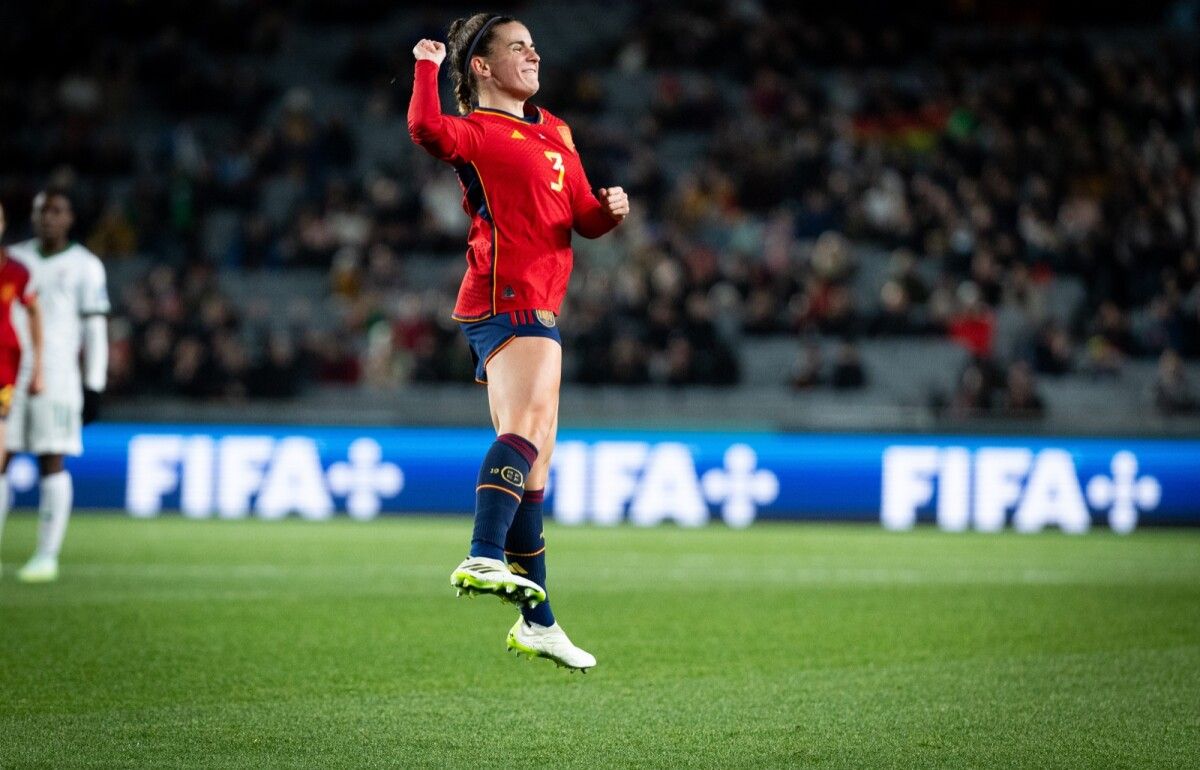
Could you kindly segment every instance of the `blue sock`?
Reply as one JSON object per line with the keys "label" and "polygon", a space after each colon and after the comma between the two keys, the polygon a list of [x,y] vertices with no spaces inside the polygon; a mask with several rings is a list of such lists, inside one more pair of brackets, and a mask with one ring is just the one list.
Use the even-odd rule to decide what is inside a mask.
{"label": "blue sock", "polygon": [[[543,533],[543,504],[544,490],[531,490],[525,492],[508,532],[505,549],[510,571],[526,577],[546,589],[545,547]],[[522,615],[526,621],[545,626],[552,626],[555,622],[548,598],[533,609],[522,607]]]}
{"label": "blue sock", "polygon": [[527,440],[515,434],[503,434],[498,437],[487,453],[481,466],[477,484],[476,508],[470,556],[491,558],[503,561],[506,536],[524,492],[525,479],[537,455],[537,449]]}

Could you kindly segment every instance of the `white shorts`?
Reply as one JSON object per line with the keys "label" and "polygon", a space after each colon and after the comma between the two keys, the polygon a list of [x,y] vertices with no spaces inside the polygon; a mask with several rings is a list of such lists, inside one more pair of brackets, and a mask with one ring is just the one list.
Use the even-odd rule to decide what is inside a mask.
{"label": "white shorts", "polygon": [[78,456],[82,454],[82,430],[81,419],[82,405],[76,400],[52,399],[48,393],[31,397],[24,390],[17,390],[13,396],[11,409],[6,422],[6,447],[9,452],[27,452],[36,455],[57,455]]}

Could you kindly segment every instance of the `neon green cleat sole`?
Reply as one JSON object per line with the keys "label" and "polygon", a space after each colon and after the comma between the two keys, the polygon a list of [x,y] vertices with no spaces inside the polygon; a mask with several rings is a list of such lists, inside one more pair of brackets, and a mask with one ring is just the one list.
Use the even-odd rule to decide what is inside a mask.
{"label": "neon green cleat sole", "polygon": [[543,655],[535,650],[522,644],[516,640],[511,632],[506,641],[506,647],[518,657],[524,656],[529,660],[533,660],[538,657],[543,657]]}
{"label": "neon green cleat sole", "polygon": [[453,571],[450,580],[451,586],[456,589],[459,596],[494,595],[506,602],[519,606],[535,607],[546,599],[545,592],[541,587],[531,581],[511,574],[504,566],[502,562],[488,559],[468,559]]}
{"label": "neon green cleat sole", "polygon": [[45,558],[35,558],[18,571],[17,577],[20,582],[30,584],[55,582],[58,578],[59,572],[57,560]]}
{"label": "neon green cleat sole", "polygon": [[576,671],[584,673],[596,665],[595,657],[574,645],[557,624],[548,628],[525,623],[519,618],[508,634],[505,647],[519,658],[523,656],[530,660],[542,658],[552,661],[559,667],[568,669],[572,673]]}

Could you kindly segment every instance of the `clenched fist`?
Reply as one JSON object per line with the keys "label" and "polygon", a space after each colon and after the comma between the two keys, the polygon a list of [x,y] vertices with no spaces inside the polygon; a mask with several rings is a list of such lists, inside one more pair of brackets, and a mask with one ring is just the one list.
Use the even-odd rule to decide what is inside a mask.
{"label": "clenched fist", "polygon": [[621,187],[600,188],[598,198],[607,213],[618,222],[622,221],[630,212],[630,206],[628,196]]}
{"label": "clenched fist", "polygon": [[427,60],[432,61],[440,67],[446,55],[446,48],[443,43],[435,40],[422,39],[413,47],[413,54],[416,60]]}

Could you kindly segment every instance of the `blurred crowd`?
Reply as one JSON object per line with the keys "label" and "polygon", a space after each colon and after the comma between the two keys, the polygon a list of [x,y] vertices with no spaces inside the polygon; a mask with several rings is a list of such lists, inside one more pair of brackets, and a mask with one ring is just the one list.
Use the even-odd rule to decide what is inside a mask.
{"label": "blurred crowd", "polygon": [[306,383],[355,384],[361,379],[361,363],[356,352],[355,333],[346,327],[332,328],[314,322],[312,305],[300,298],[284,309],[252,297],[236,303],[223,291],[213,266],[202,262],[179,268],[156,266],[141,278],[121,287],[119,299],[123,310],[110,321],[110,391],[126,395],[174,394],[199,399],[287,398],[299,394]]}
{"label": "blurred crowd", "polygon": [[[1200,68],[1195,34],[1169,28],[1123,36],[987,31],[979,24],[911,25],[900,21],[844,22],[778,4],[729,0],[688,5],[652,4],[565,62],[546,49],[540,101],[571,123],[593,183],[625,185],[637,210],[610,238],[577,244],[577,271],[563,318],[568,378],[587,384],[733,385],[740,381],[746,340],[788,337],[796,341],[797,363],[778,380],[798,389],[869,387],[858,344],[869,338],[946,337],[970,353],[954,389],[929,396],[947,414],[1037,416],[1044,411],[1038,379],[1077,375],[1118,378],[1130,357],[1159,360],[1155,402],[1170,415],[1197,409],[1183,362],[1200,358]],[[153,255],[160,264],[115,292],[114,384],[128,393],[174,393],[202,398],[286,396],[323,382],[390,388],[414,381],[469,381],[470,360],[449,316],[467,227],[456,177],[411,146],[404,131],[411,39],[438,35],[442,17],[411,17],[399,42],[383,45],[365,31],[390,11],[382,3],[226,2],[203,11],[175,3],[101,3],[81,8],[53,0],[0,40],[0,59],[18,59],[71,6],[73,39],[63,39],[33,81],[0,80],[0,195],[15,222],[48,169],[77,192],[82,238],[110,262],[132,254]],[[264,63],[288,60],[288,45],[306,25],[333,22],[356,32],[319,89]],[[224,287],[240,273],[302,269],[326,273],[326,295],[281,307],[234,298]],[[640,99],[613,91],[632,82],[645,87]],[[1083,287],[1078,301],[1064,302],[1064,283]],[[344,97],[328,108],[320,95],[333,89]]]}

